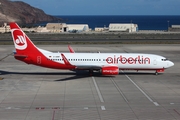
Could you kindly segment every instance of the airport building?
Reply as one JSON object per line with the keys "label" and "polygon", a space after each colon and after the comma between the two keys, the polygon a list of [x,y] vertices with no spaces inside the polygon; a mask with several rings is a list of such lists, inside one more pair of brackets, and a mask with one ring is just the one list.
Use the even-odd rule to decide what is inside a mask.
{"label": "airport building", "polygon": [[47,23],[46,25],[46,29],[51,32],[56,33],[63,32],[67,32],[68,30],[67,31],[67,27],[66,23]]}
{"label": "airport building", "polygon": [[114,23],[110,23],[109,26],[109,32],[137,32],[138,30],[138,25],[136,24],[131,24],[133,23],[128,24]]}
{"label": "airport building", "polygon": [[8,23],[4,23],[2,27],[0,27],[0,33],[3,33],[10,32],[10,26],[6,24]]}
{"label": "airport building", "polygon": [[[40,26],[35,28],[23,28],[22,27],[23,31],[32,32],[48,33],[55,33],[70,32],[74,33],[81,32],[89,32],[91,30],[88,25],[89,24],[74,24],[58,23],[47,23],[45,28]],[[138,30],[138,25],[136,24],[127,24],[115,23],[117,24],[112,23],[108,25],[110,26],[108,27],[96,27],[95,30],[97,32],[109,31],[110,32],[137,32]],[[0,33],[10,32],[9,24],[8,26],[7,23],[3,23],[5,24],[1,27],[0,28]],[[169,28],[169,31],[180,31],[180,25],[173,25],[172,28]]]}
{"label": "airport building", "polygon": [[169,30],[167,31],[176,32],[180,32],[180,25],[173,25],[167,29]]}
{"label": "airport building", "polygon": [[104,31],[104,30],[103,26],[102,28],[100,27],[96,27],[95,30],[96,32],[100,32]]}
{"label": "airport building", "polygon": [[95,27],[95,31],[97,32],[108,31],[110,29],[107,27]]}
{"label": "airport building", "polygon": [[74,31],[78,32],[82,32],[83,31],[88,32],[89,30],[89,26],[86,24],[73,24],[59,23],[47,23],[46,28],[48,31],[56,33],[61,32],[74,32]]}
{"label": "airport building", "polygon": [[89,31],[89,27],[88,24],[67,24],[68,31],[70,32],[75,31],[80,32],[84,32],[82,31],[88,32]]}

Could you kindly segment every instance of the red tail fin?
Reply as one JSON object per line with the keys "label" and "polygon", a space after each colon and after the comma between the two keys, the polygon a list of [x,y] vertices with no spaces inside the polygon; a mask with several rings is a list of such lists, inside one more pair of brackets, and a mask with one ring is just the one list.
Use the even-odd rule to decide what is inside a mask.
{"label": "red tail fin", "polygon": [[37,51],[37,48],[36,47],[31,41],[28,37],[21,29],[16,23],[10,23],[11,34],[12,34],[13,39],[16,50],[16,53],[22,55],[27,55],[28,53],[32,53]]}

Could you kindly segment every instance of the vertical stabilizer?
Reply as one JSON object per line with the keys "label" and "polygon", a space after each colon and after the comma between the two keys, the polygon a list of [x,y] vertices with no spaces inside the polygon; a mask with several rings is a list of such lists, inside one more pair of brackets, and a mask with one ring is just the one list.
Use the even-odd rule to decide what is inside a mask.
{"label": "vertical stabilizer", "polygon": [[16,50],[16,53],[22,55],[28,55],[29,53],[33,53],[39,50],[37,48],[28,37],[21,29],[16,23],[12,22],[11,24],[10,22],[10,27],[13,40]]}

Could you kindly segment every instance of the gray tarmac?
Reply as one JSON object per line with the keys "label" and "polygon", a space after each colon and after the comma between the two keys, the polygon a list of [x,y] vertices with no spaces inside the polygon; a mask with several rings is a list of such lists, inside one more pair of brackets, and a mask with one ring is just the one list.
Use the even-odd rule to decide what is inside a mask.
{"label": "gray tarmac", "polygon": [[[120,75],[114,76],[98,76],[100,75],[89,76],[87,72],[81,71],[75,74],[73,71],[48,69],[32,65],[28,65],[22,62],[15,60],[11,54],[14,49],[13,45],[0,46],[0,78],[4,78],[0,82],[0,120],[179,120],[180,118],[180,48],[179,44],[175,45],[171,44],[172,45],[123,45],[118,44],[116,45],[72,45],[72,46],[76,52],[95,52],[99,51],[104,52],[121,52],[144,53],[149,53],[161,55],[166,57],[175,63],[175,66],[168,69],[162,74],[154,75],[154,71],[120,71]],[[40,48],[53,51],[59,51],[68,52],[68,49],[66,45],[38,45]]]}

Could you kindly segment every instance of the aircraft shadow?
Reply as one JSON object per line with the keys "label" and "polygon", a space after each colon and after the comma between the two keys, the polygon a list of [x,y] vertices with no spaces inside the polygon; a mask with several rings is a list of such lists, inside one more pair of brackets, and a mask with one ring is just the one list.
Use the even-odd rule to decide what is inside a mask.
{"label": "aircraft shadow", "polygon": [[[59,75],[64,76],[62,75],[66,76],[69,75],[71,76],[66,78],[54,80],[55,81],[63,81],[76,80],[78,79],[92,77],[92,76],[95,77],[106,77],[104,78],[111,77],[116,77],[114,76],[109,76],[111,75],[104,76],[99,73],[100,72],[94,72],[91,76],[88,71],[84,71],[68,72],[48,72],[50,73],[46,72],[16,72],[4,71],[0,70],[0,75],[13,75],[11,74],[20,75],[44,75],[42,76],[51,75]],[[142,72],[123,72],[125,73],[120,72],[119,75],[126,75],[124,74],[129,75],[154,75],[154,73]],[[158,73],[161,74],[163,73]]]}
{"label": "aircraft shadow", "polygon": [[17,74],[22,75],[72,75],[76,73],[74,73],[70,72],[72,73],[68,72],[70,73],[66,72],[55,72],[51,73],[50,71],[50,73],[44,72],[16,72],[2,71],[0,69],[0,75],[6,75],[11,74],[15,74],[19,75]]}
{"label": "aircraft shadow", "polygon": [[79,71],[75,72],[77,71],[71,72],[48,72],[50,73],[46,72],[16,72],[4,71],[0,70],[0,75],[14,75],[12,74],[17,75],[36,75],[34,76],[38,75],[42,75],[44,76],[48,75],[48,76],[52,75],[52,76],[56,75],[65,76],[69,75],[71,76],[66,78],[55,80],[53,81],[63,81],[74,80],[84,78],[95,76],[96,77],[111,77],[109,76],[103,76],[99,73],[96,72],[91,75],[90,75],[88,71]]}

